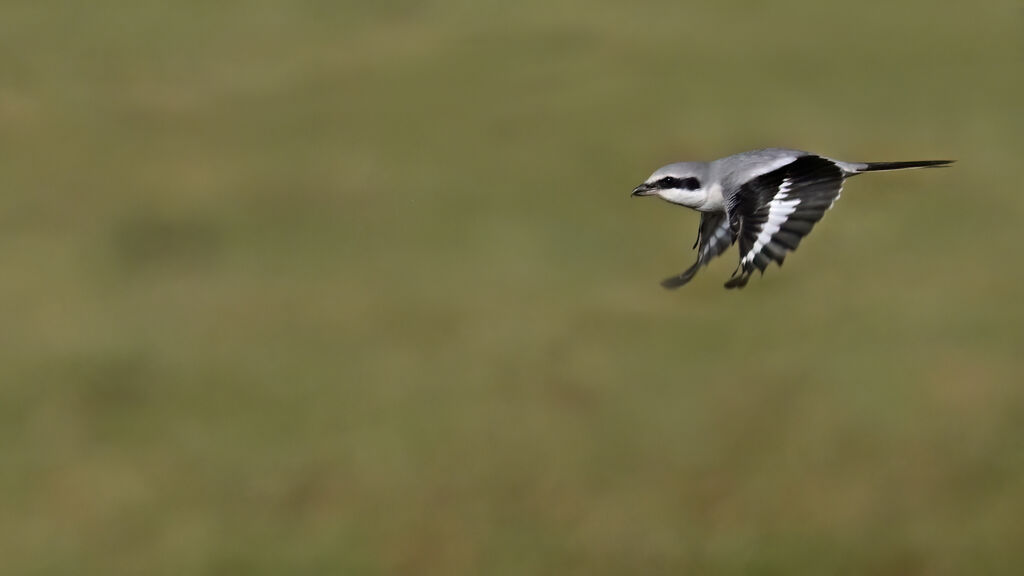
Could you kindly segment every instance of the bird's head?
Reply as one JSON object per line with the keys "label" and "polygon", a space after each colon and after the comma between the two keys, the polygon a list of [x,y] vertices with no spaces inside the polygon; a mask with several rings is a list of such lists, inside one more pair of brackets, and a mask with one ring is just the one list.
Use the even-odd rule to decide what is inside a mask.
{"label": "bird's head", "polygon": [[649,196],[656,195],[669,202],[693,208],[697,207],[704,203],[707,196],[703,183],[706,178],[707,164],[692,162],[682,162],[668,165],[658,169],[647,180],[632,191],[632,196]]}

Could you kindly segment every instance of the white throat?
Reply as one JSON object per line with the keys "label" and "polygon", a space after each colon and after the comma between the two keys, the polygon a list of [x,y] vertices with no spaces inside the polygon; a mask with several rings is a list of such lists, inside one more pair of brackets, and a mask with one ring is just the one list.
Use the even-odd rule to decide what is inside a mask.
{"label": "white throat", "polygon": [[700,209],[706,202],[708,198],[708,194],[702,188],[694,190],[690,190],[675,188],[663,189],[658,191],[658,195],[666,201],[694,209]]}

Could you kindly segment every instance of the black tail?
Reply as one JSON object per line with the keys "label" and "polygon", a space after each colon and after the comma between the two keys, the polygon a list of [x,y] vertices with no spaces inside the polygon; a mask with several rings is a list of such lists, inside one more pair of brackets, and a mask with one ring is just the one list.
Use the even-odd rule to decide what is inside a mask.
{"label": "black tail", "polygon": [[859,172],[882,171],[929,167],[938,167],[947,166],[956,161],[950,160],[928,160],[926,161],[883,162],[876,162],[866,163],[866,167]]}

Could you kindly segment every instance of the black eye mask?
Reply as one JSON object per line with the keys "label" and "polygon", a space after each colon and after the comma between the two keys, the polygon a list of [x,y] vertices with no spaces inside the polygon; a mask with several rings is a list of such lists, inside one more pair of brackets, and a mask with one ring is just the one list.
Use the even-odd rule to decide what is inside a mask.
{"label": "black eye mask", "polygon": [[664,177],[655,182],[655,185],[660,189],[672,189],[695,190],[701,187],[699,180],[693,177],[682,178],[670,177]]}

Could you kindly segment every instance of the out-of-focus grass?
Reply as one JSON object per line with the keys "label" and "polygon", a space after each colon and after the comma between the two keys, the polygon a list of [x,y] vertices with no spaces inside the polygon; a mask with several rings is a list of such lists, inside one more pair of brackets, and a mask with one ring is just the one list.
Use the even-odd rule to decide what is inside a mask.
{"label": "out-of-focus grass", "polygon": [[[320,2],[11,2],[0,21],[0,318],[0,565],[4,574],[342,573],[347,574],[719,573],[951,574],[1020,572],[1024,509],[1024,314],[1019,249],[1024,200],[1014,180],[1023,150],[1022,12],[1012,1],[959,6],[920,2],[836,5],[787,1],[768,4],[403,2],[384,5]],[[697,215],[651,201],[629,201],[630,188],[663,162],[718,156],[766,144],[799,147],[850,160],[960,159],[953,169],[869,176],[849,182],[843,199],[796,254],[739,294],[722,290],[736,256],[722,258],[679,293],[663,293],[656,280],[689,264]]]}

